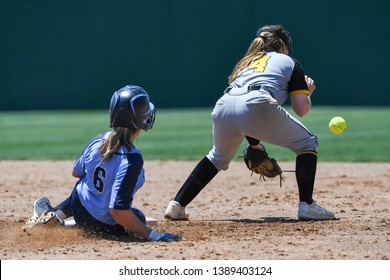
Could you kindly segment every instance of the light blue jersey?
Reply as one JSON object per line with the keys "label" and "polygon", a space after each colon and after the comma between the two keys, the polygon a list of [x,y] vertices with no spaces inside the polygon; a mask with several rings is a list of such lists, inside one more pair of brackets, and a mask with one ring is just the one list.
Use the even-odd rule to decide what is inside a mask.
{"label": "light blue jersey", "polygon": [[110,209],[130,210],[133,199],[135,194],[144,183],[145,179],[144,174],[142,153],[134,147],[130,150],[122,146],[107,162],[102,162],[102,156],[99,151],[103,138],[107,139],[111,132],[100,135],[90,141],[81,156],[75,163],[73,168],[76,173],[81,177],[76,186],[81,203],[94,218],[104,223],[112,225],[117,224],[110,213]]}

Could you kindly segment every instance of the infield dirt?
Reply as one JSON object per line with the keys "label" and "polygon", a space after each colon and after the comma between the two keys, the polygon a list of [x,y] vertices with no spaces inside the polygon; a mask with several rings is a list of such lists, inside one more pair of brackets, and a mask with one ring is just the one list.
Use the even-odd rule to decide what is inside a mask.
{"label": "infield dirt", "polygon": [[[306,260],[390,260],[390,163],[318,163],[314,198],[317,203],[335,212],[338,220],[315,222],[302,222],[297,220],[298,196],[294,173],[284,173],[285,181],[280,189],[278,178],[263,180],[251,175],[242,162],[233,162],[228,171],[221,172],[198,196],[187,208],[190,214],[190,221],[165,221],[162,213],[197,162],[186,161],[145,161],[146,183],[136,196],[133,206],[142,209],[147,216],[158,219],[158,231],[168,231],[182,236],[187,240],[173,243],[154,243],[133,239],[110,240],[85,237],[78,229],[44,225],[27,230],[21,228],[31,216],[33,203],[39,196],[47,196],[54,206],[69,195],[76,181],[71,175],[73,161],[0,161],[1,180],[0,185],[1,201],[0,214],[1,259],[29,260],[44,259],[74,259],[103,260],[126,259],[149,260],[216,260],[231,259]],[[280,162],[282,169],[294,169],[294,162]]]}

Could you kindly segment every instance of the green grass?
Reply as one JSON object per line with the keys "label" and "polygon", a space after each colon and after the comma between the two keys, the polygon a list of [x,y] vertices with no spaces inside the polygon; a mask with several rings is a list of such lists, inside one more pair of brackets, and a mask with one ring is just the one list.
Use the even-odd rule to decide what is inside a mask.
{"label": "green grass", "polygon": [[[70,111],[36,112],[0,112],[0,160],[6,160],[51,159],[56,160],[69,159],[73,160],[77,158],[84,148],[85,144],[94,136],[108,129],[108,111]],[[298,118],[319,137],[319,161],[337,161],[390,162],[389,142],[390,136],[390,107],[313,107],[310,113],[303,118]],[[143,153],[145,159],[178,160],[198,160],[205,156],[212,147],[212,137],[211,108],[205,109],[162,109],[157,111],[157,120],[153,129],[140,135],[135,144]],[[333,135],[328,128],[328,123],[331,117],[339,115],[345,118],[347,122],[347,131],[341,135]],[[280,161],[291,161],[295,159],[295,155],[291,151],[266,144],[269,154]],[[240,155],[245,143],[243,143],[237,154],[236,158]]]}

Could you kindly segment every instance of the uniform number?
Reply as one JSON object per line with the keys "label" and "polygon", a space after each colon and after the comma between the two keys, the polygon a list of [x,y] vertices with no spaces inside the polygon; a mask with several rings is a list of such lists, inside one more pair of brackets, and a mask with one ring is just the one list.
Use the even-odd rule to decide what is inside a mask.
{"label": "uniform number", "polygon": [[248,69],[254,69],[254,72],[264,72],[265,69],[268,63],[268,61],[270,58],[270,56],[264,56],[260,58],[260,59],[253,62],[249,65]]}
{"label": "uniform number", "polygon": [[99,166],[95,169],[95,170],[93,178],[93,182],[95,189],[99,192],[103,192],[104,186],[104,181],[106,178],[106,170],[103,168]]}

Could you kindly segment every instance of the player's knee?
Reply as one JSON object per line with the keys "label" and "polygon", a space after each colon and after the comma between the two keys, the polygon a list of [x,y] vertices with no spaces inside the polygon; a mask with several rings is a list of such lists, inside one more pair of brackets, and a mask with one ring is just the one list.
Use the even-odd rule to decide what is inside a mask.
{"label": "player's knee", "polygon": [[221,157],[217,157],[213,154],[206,155],[209,160],[214,166],[218,171],[225,170],[227,170],[229,166],[230,161],[225,159]]}
{"label": "player's knee", "polygon": [[133,208],[131,209],[133,212],[138,218],[142,223],[146,224],[146,217],[144,213],[142,213],[144,212],[136,208]]}
{"label": "player's knee", "polygon": [[317,137],[314,135],[313,135],[305,141],[302,141],[300,145],[296,147],[297,148],[293,151],[297,154],[305,153],[305,152],[309,151],[317,153],[318,141]]}

